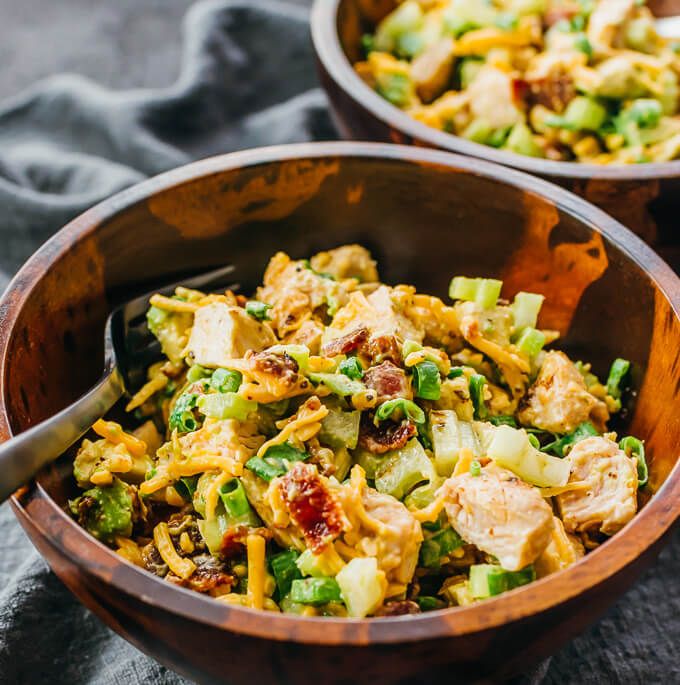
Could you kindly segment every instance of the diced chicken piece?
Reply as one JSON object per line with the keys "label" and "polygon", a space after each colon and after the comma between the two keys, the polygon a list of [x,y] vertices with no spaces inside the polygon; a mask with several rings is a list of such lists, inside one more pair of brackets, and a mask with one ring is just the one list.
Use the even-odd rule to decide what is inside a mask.
{"label": "diced chicken piece", "polygon": [[444,498],[444,507],[453,528],[468,542],[473,544],[481,550],[496,557],[503,568],[513,571],[519,570],[532,563],[539,557],[550,543],[554,524],[552,510],[538,490],[523,482],[511,472],[495,466],[486,466],[478,477],[467,473],[450,477],[438,491]]}
{"label": "diced chicken piece", "polygon": [[635,7],[635,0],[601,0],[596,3],[588,21],[587,36],[594,48],[601,50],[613,47],[623,48],[621,30],[627,20],[632,17]]}
{"label": "diced chicken piece", "polygon": [[614,534],[633,518],[637,509],[637,471],[635,461],[630,458],[612,441],[602,437],[593,437],[578,442],[567,455],[571,468],[570,482],[583,482],[584,486],[561,494],[555,497],[566,532],[599,532],[609,535]]}
{"label": "diced chicken piece", "polygon": [[406,587],[411,581],[416,568],[420,546],[423,538],[420,526],[406,506],[390,495],[379,493],[372,488],[367,487],[362,469],[356,465],[352,471],[350,483],[338,488],[345,512],[352,526],[343,535],[342,542],[361,556],[376,558],[380,569],[385,572],[388,582]]}
{"label": "diced chicken piece", "polygon": [[558,518],[554,516],[554,527],[552,535],[552,539],[544,551],[538,558],[535,563],[536,573],[539,578],[561,570],[572,564],[585,555],[585,550],[583,545],[578,537],[566,533],[562,521]]}
{"label": "diced chicken piece", "polygon": [[270,327],[266,324],[258,321],[249,315],[242,307],[231,306],[221,302],[214,302],[198,309],[195,314],[193,326],[187,347],[187,354],[194,363],[209,367],[225,366],[230,360],[241,358],[250,350],[257,352],[276,343],[276,339]]}
{"label": "diced chicken piece", "polygon": [[372,259],[370,252],[360,245],[353,244],[344,246],[325,252],[321,252],[311,258],[310,263],[315,271],[332,275],[337,281],[349,278],[357,278],[362,282],[366,283],[378,281],[378,274],[375,260]]}
{"label": "diced chicken piece", "polygon": [[305,320],[313,316],[319,307],[332,303],[336,306],[343,306],[347,300],[347,292],[340,282],[319,275],[302,261],[293,261],[284,252],[279,252],[270,261],[265,272],[262,287],[258,288],[256,299],[274,305],[269,312],[272,322],[280,337],[288,335],[299,328]]}
{"label": "diced chicken piece", "polygon": [[470,109],[474,119],[481,119],[485,121],[493,128],[507,128],[521,121],[522,115],[515,103],[514,99],[512,78],[510,74],[490,66],[486,66],[481,68],[478,74],[469,86],[467,90],[470,100]]}
{"label": "diced chicken piece", "polygon": [[521,402],[518,417],[521,423],[557,433],[570,433],[581,423],[590,420],[598,431],[602,432],[609,418],[609,413],[606,404],[588,392],[583,376],[565,354],[559,351],[550,351],[546,355],[535,383],[531,387]]}
{"label": "diced chicken piece", "polygon": [[455,45],[453,39],[447,36],[429,46],[412,61],[410,69],[411,77],[418,95],[423,102],[430,103],[446,89],[451,77],[455,56]]}

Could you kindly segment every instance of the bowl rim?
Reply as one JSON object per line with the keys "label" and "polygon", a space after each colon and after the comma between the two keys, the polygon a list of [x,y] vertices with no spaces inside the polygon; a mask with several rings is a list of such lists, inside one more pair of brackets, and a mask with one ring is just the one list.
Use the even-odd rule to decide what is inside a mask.
{"label": "bowl rim", "polygon": [[[165,581],[121,559],[115,552],[93,538],[59,507],[38,481],[33,487],[33,494],[42,501],[40,507],[22,506],[23,496],[12,498],[12,504],[21,521],[25,517],[63,555],[88,574],[147,605],[154,606],[199,623],[259,638],[323,645],[361,645],[409,642],[473,634],[542,613],[601,585],[660,541],[680,516],[680,462],[676,464],[661,487],[625,529],[569,568],[503,595],[472,606],[445,609],[413,616],[370,619],[303,617],[259,611],[227,605]],[[25,301],[54,261],[95,230],[102,222],[150,196],[196,179],[231,170],[304,159],[362,158],[438,167],[480,176],[509,185],[550,202],[603,235],[644,270],[669,303],[676,318],[680,320],[680,281],[667,264],[634,234],[599,209],[558,186],[507,167],[438,150],[374,143],[331,142],[294,144],[255,149],[213,157],[168,171],[110,197],[70,222],[43,245],[18,272],[0,300],[0,327],[10,334]],[[12,435],[4,400],[9,334],[0,336],[0,438]],[[69,534],[49,535],[58,529]]]}
{"label": "bowl rim", "polygon": [[423,141],[436,148],[476,157],[544,176],[590,180],[639,181],[680,177],[680,160],[622,165],[602,165],[573,162],[563,162],[526,156],[466,140],[459,136],[438,130],[418,121],[387,101],[365,84],[357,74],[342,48],[337,31],[337,14],[341,0],[314,0],[310,17],[312,40],[317,57],[327,74],[346,95],[383,123],[406,134],[415,140]]}

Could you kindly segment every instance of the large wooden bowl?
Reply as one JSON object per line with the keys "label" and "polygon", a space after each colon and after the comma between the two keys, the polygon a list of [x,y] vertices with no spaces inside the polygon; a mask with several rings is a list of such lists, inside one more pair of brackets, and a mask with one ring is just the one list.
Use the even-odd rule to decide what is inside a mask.
{"label": "large wooden bowl", "polygon": [[444,297],[452,273],[503,277],[508,295],[523,288],[547,294],[542,324],[563,331],[565,348],[577,358],[590,359],[601,375],[616,355],[633,360],[637,402],[629,408],[629,431],[647,440],[651,474],[646,505],[628,527],[569,569],[479,605],[407,617],[366,620],[304,618],[231,607],[167,583],[131,565],[78,527],[62,508],[75,491],[68,454],[15,497],[12,506],[25,530],[53,569],[74,594],[117,632],[161,661],[200,681],[242,683],[430,682],[453,675],[461,681],[511,673],[548,654],[598,616],[654,558],[680,512],[680,471],[676,466],[680,433],[679,402],[680,280],[640,239],[596,208],[564,190],[508,168],[432,150],[370,144],[334,143],[270,148],[213,158],[172,171],[120,193],[77,218],[46,243],[20,271],[0,304],[0,438],[6,438],[58,410],[96,380],[102,365],[102,330],[107,312],[123,298],[147,288],[153,279],[230,262],[236,265],[235,278],[247,291],[258,282],[269,257],[281,248],[298,257],[354,240],[372,249],[387,282],[407,282]]}
{"label": "large wooden bowl", "polygon": [[[680,214],[680,160],[672,162],[613,166],[561,162],[529,157],[479,144],[430,127],[412,118],[369,88],[356,74],[352,65],[363,58],[361,35],[372,31],[378,21],[396,5],[395,0],[315,0],[311,18],[312,34],[321,81],[328,95],[336,123],[343,136],[355,140],[366,140],[408,144],[442,149],[484,159],[527,171],[558,184],[596,204],[633,230],[662,254],[676,269],[680,269],[680,231],[677,226],[677,218]],[[658,15],[680,14],[680,0],[655,0],[648,3]]]}

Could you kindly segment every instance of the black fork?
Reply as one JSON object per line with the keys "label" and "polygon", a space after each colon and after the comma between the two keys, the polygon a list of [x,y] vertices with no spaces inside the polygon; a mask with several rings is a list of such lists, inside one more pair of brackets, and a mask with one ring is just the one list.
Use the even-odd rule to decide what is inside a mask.
{"label": "black fork", "polygon": [[[173,283],[129,301],[115,309],[107,319],[104,338],[105,352],[104,372],[97,384],[73,403],[61,411],[0,445],[0,503],[31,478],[44,466],[57,458],[87,431],[96,420],[104,416],[122,396],[125,392],[139,386],[150,363],[160,358],[160,345],[147,328],[146,315],[150,297],[156,293],[171,295],[178,286],[197,289],[215,288],[225,283],[225,279],[234,271],[234,266],[230,265]],[[237,284],[224,286],[234,290]]]}

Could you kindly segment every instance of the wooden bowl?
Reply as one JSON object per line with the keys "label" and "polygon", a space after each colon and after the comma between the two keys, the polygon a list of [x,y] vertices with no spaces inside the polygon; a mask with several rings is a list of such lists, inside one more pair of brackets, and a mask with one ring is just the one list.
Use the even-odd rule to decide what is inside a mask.
{"label": "wooden bowl", "polygon": [[116,303],[164,277],[232,262],[245,293],[258,282],[269,257],[280,248],[297,257],[356,240],[373,250],[385,281],[415,283],[420,290],[444,296],[452,273],[503,277],[507,294],[523,289],[546,293],[542,324],[563,332],[565,349],[577,358],[589,359],[601,375],[617,355],[633,360],[637,402],[629,408],[629,431],[647,440],[651,476],[646,505],[626,528],[569,569],[481,604],[407,617],[361,620],[298,617],[229,606],[172,585],[132,565],[87,534],[62,509],[75,490],[68,453],[13,498],[14,511],[33,542],[71,591],[114,630],[164,663],[202,682],[258,683],[421,682],[456,675],[461,681],[508,675],[545,656],[596,618],[651,563],[680,512],[680,470],[675,467],[680,439],[679,409],[680,280],[642,241],[598,209],[562,189],[508,168],[432,150],[372,144],[330,143],[267,148],[209,159],[166,173],[116,195],[71,222],[43,246],[19,272],[0,304],[0,437],[4,439],[61,408],[95,381],[102,368],[102,332],[106,314]]}
{"label": "wooden bowl", "polygon": [[[680,234],[676,225],[680,209],[680,160],[662,163],[610,166],[554,161],[526,156],[493,148],[426,126],[387,101],[364,83],[355,72],[352,65],[363,58],[361,36],[372,29],[396,4],[394,0],[315,0],[311,18],[312,33],[320,78],[329,98],[336,123],[343,136],[350,139],[410,144],[447,150],[488,160],[524,170],[563,186],[602,208],[634,231],[661,253],[674,268],[680,270]],[[648,3],[658,16],[680,14],[680,0],[656,0]]]}

